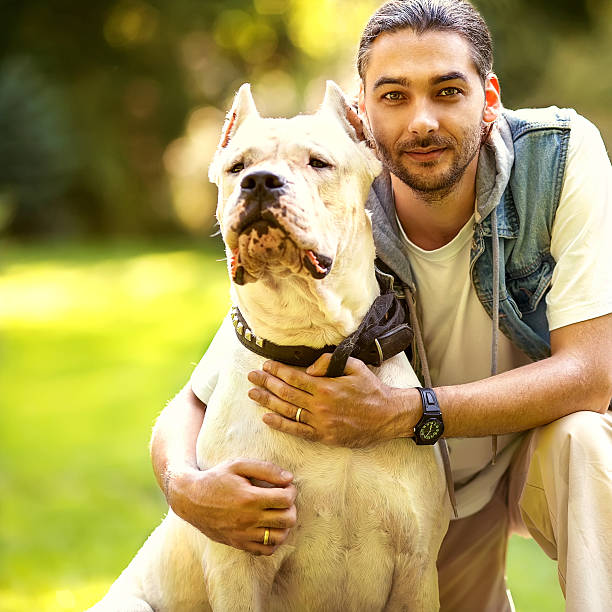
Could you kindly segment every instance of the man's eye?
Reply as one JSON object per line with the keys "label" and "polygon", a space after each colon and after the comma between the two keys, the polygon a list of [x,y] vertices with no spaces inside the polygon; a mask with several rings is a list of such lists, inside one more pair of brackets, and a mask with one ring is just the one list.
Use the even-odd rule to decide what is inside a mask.
{"label": "man's eye", "polygon": [[456,87],[448,87],[441,90],[438,95],[444,97],[448,97],[456,95],[461,93],[460,89]]}
{"label": "man's eye", "polygon": [[312,157],[311,157],[309,161],[309,165],[314,168],[326,168],[330,166],[330,164],[318,158]]}
{"label": "man's eye", "polygon": [[389,92],[383,95],[384,99],[392,101],[398,101],[402,99],[402,94],[399,92]]}
{"label": "man's eye", "polygon": [[244,171],[244,163],[240,162],[234,164],[229,170],[230,173],[234,173],[235,174],[240,173],[243,169]]}

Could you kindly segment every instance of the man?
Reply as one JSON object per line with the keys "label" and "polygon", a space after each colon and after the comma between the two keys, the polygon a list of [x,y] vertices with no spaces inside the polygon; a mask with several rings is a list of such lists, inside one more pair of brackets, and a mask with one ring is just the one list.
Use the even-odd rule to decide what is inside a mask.
{"label": "man", "polygon": [[[612,181],[609,161],[597,129],[572,111],[552,109],[512,112],[502,109],[498,79],[492,71],[491,35],[479,14],[463,0],[408,0],[385,3],[372,17],[361,40],[358,62],[361,86],[359,107],[387,170],[375,182],[369,199],[378,256],[406,289],[418,340],[420,369],[437,396],[448,444],[457,494],[458,519],[452,521],[438,558],[442,610],[508,610],[504,573],[507,538],[512,531],[528,532],[557,563],[568,610],[607,610],[612,600],[611,482],[608,464],[612,438],[612,420],[606,411],[612,395],[612,240]],[[160,416],[152,441],[155,472],[173,510],[212,538],[255,553],[273,553],[258,541],[261,525],[275,528],[279,545],[295,522],[295,489],[281,467],[245,459],[198,472],[193,448],[204,414],[204,403],[215,376],[199,367],[188,385]],[[273,362],[248,376],[255,386],[249,396],[271,410],[263,419],[272,428],[329,444],[363,446],[390,437],[412,437],[424,411],[419,390],[385,388],[360,361],[349,359],[344,378],[324,379],[328,356],[324,356],[304,372]],[[284,508],[267,509],[248,477],[268,481],[284,494]]]}

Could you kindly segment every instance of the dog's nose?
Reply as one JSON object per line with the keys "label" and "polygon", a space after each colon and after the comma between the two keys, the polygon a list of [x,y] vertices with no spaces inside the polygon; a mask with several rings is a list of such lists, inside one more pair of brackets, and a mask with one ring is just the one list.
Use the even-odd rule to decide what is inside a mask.
{"label": "dog's nose", "polygon": [[255,171],[245,176],[241,182],[241,187],[243,191],[254,193],[258,191],[265,192],[273,192],[286,186],[283,178],[269,171]]}

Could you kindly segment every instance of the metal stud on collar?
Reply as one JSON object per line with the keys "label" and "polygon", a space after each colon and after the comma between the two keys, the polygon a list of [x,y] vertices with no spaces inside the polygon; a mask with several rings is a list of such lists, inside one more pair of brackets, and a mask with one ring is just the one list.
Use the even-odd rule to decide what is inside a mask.
{"label": "metal stud on collar", "polygon": [[255,344],[261,348],[263,348],[265,340],[261,337],[257,336],[247,327],[240,320],[238,313],[238,308],[234,306],[231,310],[231,317],[232,323],[237,333],[245,338],[248,342],[255,342]]}

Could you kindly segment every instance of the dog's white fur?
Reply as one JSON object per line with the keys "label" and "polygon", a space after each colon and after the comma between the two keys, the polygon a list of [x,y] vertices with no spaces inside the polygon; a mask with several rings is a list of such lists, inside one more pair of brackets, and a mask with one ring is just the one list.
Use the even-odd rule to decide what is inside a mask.
{"label": "dog's white fur", "polygon": [[[433,447],[416,447],[412,441],[399,439],[359,449],[331,447],[270,430],[260,419],[267,410],[248,399],[247,372],[259,368],[265,360],[244,348],[232,334],[229,362],[223,364],[197,443],[199,465],[209,466],[240,456],[269,460],[294,473],[297,490],[298,523],[273,556],[254,556],[210,540],[170,512],[94,610],[120,612],[216,610],[222,612],[254,610],[277,611],[334,610],[436,610],[438,606],[436,556],[448,522],[448,507],[441,465]],[[381,166],[359,137],[357,120],[338,87],[330,81],[322,108],[313,116],[300,116],[290,119],[262,119],[257,112],[247,84],[238,92],[209,174],[219,188],[218,217],[230,260],[237,257],[244,268],[244,285],[232,284],[233,298],[256,334],[279,344],[304,344],[316,347],[336,343],[354,331],[379,292],[374,273],[374,249],[370,220],[363,206],[371,183]],[[240,232],[240,220],[245,204],[240,184],[244,174],[263,169],[282,177],[289,185],[272,212],[283,228],[273,227],[262,235],[253,230]],[[386,383],[400,388],[419,384],[403,353],[373,370]],[[323,279],[314,279],[304,265],[304,253],[309,250],[333,259],[332,271]],[[309,163],[313,156],[331,164],[328,168],[313,168]]]}

